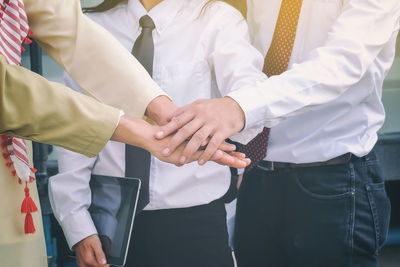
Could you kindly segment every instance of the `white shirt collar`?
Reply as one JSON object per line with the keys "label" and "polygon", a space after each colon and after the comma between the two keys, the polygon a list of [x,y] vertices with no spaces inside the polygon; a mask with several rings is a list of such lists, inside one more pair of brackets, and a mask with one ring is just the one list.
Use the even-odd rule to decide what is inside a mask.
{"label": "white shirt collar", "polygon": [[169,25],[180,10],[183,6],[184,0],[165,0],[160,3],[154,7],[148,12],[147,11],[139,0],[128,0],[127,10],[130,16],[134,20],[135,30],[139,30],[140,26],[139,25],[139,19],[146,14],[150,16],[153,20],[155,24],[157,31],[160,35],[164,29]]}

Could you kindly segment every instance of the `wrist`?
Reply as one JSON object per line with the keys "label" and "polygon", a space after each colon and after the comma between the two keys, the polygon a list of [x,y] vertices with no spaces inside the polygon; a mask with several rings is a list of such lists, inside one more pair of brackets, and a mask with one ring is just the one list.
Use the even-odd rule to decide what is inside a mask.
{"label": "wrist", "polygon": [[135,146],[141,147],[147,149],[148,144],[154,133],[153,132],[150,124],[141,119],[132,118],[125,116],[121,116],[119,123],[111,139],[111,140],[120,142]]}
{"label": "wrist", "polygon": [[164,95],[157,97],[150,102],[146,110],[146,111],[145,115],[154,121],[159,125],[163,125],[167,123],[167,116],[173,112],[177,109],[177,106],[172,102],[170,98]]}
{"label": "wrist", "polygon": [[240,106],[238,102],[237,102],[232,98],[228,96],[227,96],[223,98],[225,102],[230,108],[232,117],[235,119],[233,120],[232,121],[233,125],[232,126],[235,131],[237,132],[242,131],[245,125],[245,116],[244,112]]}
{"label": "wrist", "polygon": [[74,245],[70,248],[74,251],[86,242],[87,242],[96,237],[98,237],[98,234],[97,233],[93,233],[93,234],[88,235],[83,238],[74,244]]}

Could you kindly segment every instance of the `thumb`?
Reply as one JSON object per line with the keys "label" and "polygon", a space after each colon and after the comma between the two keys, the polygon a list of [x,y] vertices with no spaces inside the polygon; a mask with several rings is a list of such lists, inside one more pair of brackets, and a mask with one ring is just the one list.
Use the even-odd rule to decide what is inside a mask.
{"label": "thumb", "polygon": [[104,253],[102,249],[100,244],[98,245],[93,246],[93,248],[96,260],[100,265],[104,265],[107,264],[106,258]]}

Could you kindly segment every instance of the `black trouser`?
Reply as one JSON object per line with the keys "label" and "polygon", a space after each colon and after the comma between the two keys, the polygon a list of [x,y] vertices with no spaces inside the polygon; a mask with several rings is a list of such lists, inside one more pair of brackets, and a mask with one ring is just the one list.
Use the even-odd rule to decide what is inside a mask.
{"label": "black trouser", "polygon": [[377,266],[377,254],[386,238],[388,229],[390,212],[390,203],[386,194],[380,168],[374,154],[370,154],[361,158],[354,157],[348,164],[315,167],[278,169],[274,171],[265,171],[257,167],[245,176],[239,192],[236,219],[235,242],[235,253],[239,267],[256,267],[260,266],[275,267],[295,266],[300,267],[338,267],[353,266],[368,267]]}
{"label": "black trouser", "polygon": [[233,267],[233,262],[231,250],[228,245],[228,236],[226,222],[226,213],[223,201],[218,200],[209,204],[189,208],[173,209],[150,211],[142,211],[135,220],[133,232],[133,238],[130,245],[126,267],[132,267]]}

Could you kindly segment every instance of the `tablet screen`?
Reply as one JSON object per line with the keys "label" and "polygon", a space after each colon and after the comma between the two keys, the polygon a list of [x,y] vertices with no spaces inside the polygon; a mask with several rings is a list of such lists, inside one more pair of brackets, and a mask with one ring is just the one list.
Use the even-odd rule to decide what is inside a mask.
{"label": "tablet screen", "polygon": [[118,177],[98,175],[92,175],[90,184],[92,195],[92,203],[89,209],[90,214],[98,232],[104,251],[106,255],[108,264],[119,266],[123,266],[126,259],[129,243],[131,236],[132,229],[140,187],[140,180],[134,178]]}

